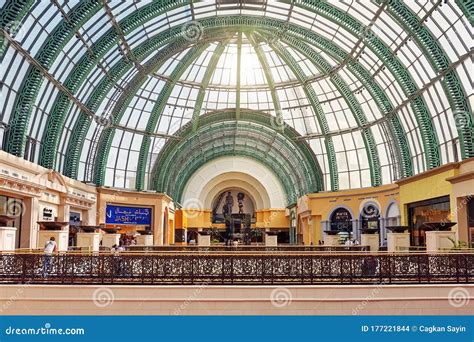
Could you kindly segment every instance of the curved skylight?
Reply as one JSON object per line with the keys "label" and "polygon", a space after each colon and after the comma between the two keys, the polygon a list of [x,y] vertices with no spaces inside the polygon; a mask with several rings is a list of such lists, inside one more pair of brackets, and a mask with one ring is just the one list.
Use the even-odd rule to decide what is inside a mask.
{"label": "curved skylight", "polygon": [[[472,8],[464,1],[330,1],[210,1],[104,2],[90,1],[1,1],[2,48],[1,95],[2,149],[86,182],[95,182],[103,167],[105,186],[137,188],[137,167],[144,162],[144,189],[149,187],[150,174],[161,150],[180,128],[202,114],[226,109],[251,110],[267,113],[293,127],[311,147],[322,170],[325,190],[356,188],[389,183],[443,164],[474,156],[472,47]],[[143,136],[151,137],[149,148]]]}

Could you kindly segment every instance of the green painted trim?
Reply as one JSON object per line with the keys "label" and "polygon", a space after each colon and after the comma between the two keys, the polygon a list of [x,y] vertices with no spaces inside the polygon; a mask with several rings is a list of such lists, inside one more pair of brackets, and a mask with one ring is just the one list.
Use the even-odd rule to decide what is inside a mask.
{"label": "green painted trim", "polygon": [[[305,193],[317,191],[313,185],[307,183],[311,178],[312,171],[308,167],[307,159],[302,151],[296,147],[294,142],[281,134],[276,132],[273,126],[259,126],[252,122],[246,121],[250,114],[250,110],[239,122],[235,121],[235,113],[229,122],[229,116],[222,113],[212,115],[213,120],[200,127],[197,133],[187,129],[181,132],[182,139],[170,149],[166,146],[156,162],[154,170],[154,186],[157,191],[165,192],[171,194],[173,198],[180,198],[184,186],[195,170],[190,164],[196,159],[198,166],[209,159],[207,146],[212,146],[212,151],[226,148],[226,154],[242,155],[242,148],[246,151],[246,155],[250,155],[267,165],[272,171],[280,170],[277,176],[284,184],[286,180],[292,180],[292,184],[284,186],[290,195],[287,201],[291,202]],[[235,143],[235,139],[247,132],[251,132],[255,136],[261,136],[262,140],[252,142],[267,148],[259,149],[242,142]],[[274,141],[290,155],[297,159],[292,162],[286,159],[284,153],[273,145]],[[222,135],[227,136],[227,140],[222,141]],[[303,166],[296,169],[294,164]],[[244,141],[249,137],[244,134]],[[223,144],[216,144],[219,140]],[[199,144],[200,150],[196,148]],[[211,139],[206,139],[209,135]],[[277,157],[273,158],[274,153]]]}
{"label": "green painted trim", "polygon": [[[427,169],[431,169],[440,165],[441,161],[441,154],[438,140],[432,117],[429,113],[426,103],[421,95],[415,96],[418,88],[413,79],[399,59],[395,56],[388,46],[369,30],[368,33],[365,26],[357,20],[343,11],[321,0],[301,0],[301,2],[295,3],[296,6],[313,12],[337,24],[358,38],[364,33],[364,40],[365,44],[383,63],[387,68],[395,77],[407,97],[414,96],[411,105],[417,121],[423,143],[426,167]],[[317,37],[307,37],[311,41],[319,38]]]}
{"label": "green painted trim", "polygon": [[[329,127],[324,113],[312,86],[306,82],[306,76],[303,71],[294,58],[277,40],[271,42],[267,42],[283,61],[287,64],[301,84],[304,91],[313,109],[324,136],[329,133]],[[335,151],[331,136],[325,136],[325,142],[327,153],[328,163],[330,171],[331,183],[331,187],[332,191],[337,191],[339,187],[337,165]]]}
{"label": "green painted trim", "polygon": [[269,86],[275,111],[276,122],[275,123],[277,127],[283,129],[284,128],[282,124],[283,120],[282,112],[278,95],[276,91],[275,84],[266,56],[262,49],[256,40],[253,34],[249,34],[248,38],[251,44],[256,52],[258,58],[264,72],[265,78]]}
{"label": "green painted trim", "polygon": [[[160,93],[153,108],[145,130],[146,132],[151,133],[155,131],[160,115],[161,115],[175,85],[182,75],[194,60],[209,47],[210,43],[204,43],[190,49],[180,61],[170,75],[170,80],[167,81]],[[138,160],[136,185],[136,189],[140,191],[144,189],[144,180],[146,164],[148,159],[148,154],[151,143],[151,140],[150,136],[144,136],[142,142]]]}
{"label": "green painted trim", "polygon": [[[30,64],[20,86],[12,108],[13,112],[10,119],[10,128],[7,135],[5,143],[5,150],[10,153],[20,157],[24,157],[27,137],[27,131],[29,124],[29,119],[33,111],[33,106],[43,83],[44,78],[40,70]],[[100,10],[101,6],[95,1],[82,1],[71,10],[70,22],[62,21],[57,25],[46,39],[35,57],[38,62],[46,68],[49,68],[57,58],[69,40],[73,37],[75,32],[89,19]],[[23,15],[28,14],[29,7],[32,3],[30,0],[29,4],[19,1],[13,1],[15,7],[21,7]],[[51,142],[47,140],[42,140],[42,143],[48,148]],[[42,155],[40,152],[40,165],[42,162]],[[54,165],[47,164],[47,167],[52,168]]]}
{"label": "green painted trim", "polygon": [[[428,28],[424,24],[420,22],[416,14],[412,11],[400,0],[390,0],[388,8],[388,12],[414,39],[417,44],[422,50],[437,74],[449,68],[451,62],[439,43]],[[446,74],[446,75],[441,83],[452,110],[459,138],[462,159],[466,159],[474,156],[474,125],[473,114],[468,102],[467,97],[461,82],[455,70],[453,70]],[[471,10],[474,10],[474,2],[470,1]],[[467,10],[468,4],[464,4]]]}
{"label": "green painted trim", "polygon": [[[298,139],[300,136],[297,131],[284,123],[284,135],[291,145],[291,149],[295,151],[300,151],[304,156],[303,160],[307,160],[307,163],[296,163],[303,165],[307,173],[306,177],[310,188],[314,188],[319,191],[324,189],[323,176],[316,157],[307,142]],[[235,109],[226,109],[224,110],[211,112],[202,116],[199,127],[197,129],[193,127],[191,122],[187,123],[175,135],[182,137],[190,136],[194,134],[202,127],[213,125],[215,132],[219,131],[218,125],[224,122],[236,120]],[[256,123],[272,129],[276,131],[272,121],[272,116],[266,113],[253,110],[242,110],[241,114],[242,120]],[[160,181],[156,179],[157,175],[156,169],[161,167],[162,160],[166,160],[173,151],[178,148],[180,141],[174,140],[166,143],[155,162],[152,174],[152,187]]]}
{"label": "green painted trim", "polygon": [[[73,68],[63,84],[74,95],[80,88],[92,70],[107,52],[113,49],[118,40],[118,36],[114,28],[111,28],[91,46],[92,54],[86,53]],[[40,164],[49,167],[54,167],[60,135],[62,131],[67,114],[71,106],[71,102],[67,95],[63,93],[59,93],[55,100],[51,109],[51,113],[48,117],[45,130],[43,136],[42,142],[48,141],[48,148],[44,147],[40,155]],[[125,34],[129,33],[152,18],[168,11],[189,3],[189,1],[175,1],[168,0],[152,3],[131,14],[120,22],[120,26]],[[31,115],[31,110],[26,111],[23,109],[12,116],[11,122],[14,127],[10,131],[15,133],[15,136],[22,140],[14,145],[17,152],[26,141],[26,131]],[[37,95],[28,100],[31,102],[23,104],[24,108],[31,108]],[[69,30],[67,34],[70,35],[76,31]],[[63,41],[64,46],[68,41]],[[21,157],[24,152],[20,152]]]}
{"label": "green painted trim", "polygon": [[[378,186],[382,184],[380,163],[377,149],[373,135],[371,130],[364,127],[368,122],[361,108],[359,103],[347,85],[337,73],[330,74],[331,66],[322,56],[314,52],[312,61],[318,70],[329,77],[331,82],[342,95],[348,105],[359,128],[361,129],[370,169],[371,179],[371,186]],[[299,70],[294,75],[304,75],[303,71],[291,54],[287,53],[284,59],[288,59],[290,68],[298,68]],[[280,56],[284,53],[285,48],[280,42],[276,41],[272,45]],[[306,83],[306,75],[303,79],[299,79],[301,83]],[[309,86],[308,84],[304,89]]]}
{"label": "green painted trim", "polygon": [[192,122],[193,130],[196,130],[199,125],[199,120],[204,99],[205,95],[206,89],[217,66],[219,60],[230,40],[228,39],[219,43],[214,51],[204,75],[202,80],[200,89],[196,100],[195,107],[192,118]]}

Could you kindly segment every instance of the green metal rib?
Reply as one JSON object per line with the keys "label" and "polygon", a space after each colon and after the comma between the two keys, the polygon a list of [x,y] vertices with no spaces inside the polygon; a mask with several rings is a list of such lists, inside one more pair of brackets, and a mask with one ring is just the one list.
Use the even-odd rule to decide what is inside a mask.
{"label": "green metal rib", "polygon": [[[419,21],[417,15],[412,11],[400,0],[390,0],[388,8],[388,13],[411,35],[422,50],[437,74],[449,68],[450,64],[449,58],[442,48],[440,44],[427,27],[423,23]],[[474,121],[472,120],[473,114],[460,80],[455,70],[451,70],[446,75],[441,83],[443,87],[453,112],[460,143],[461,155],[463,159],[474,157]],[[471,6],[471,12],[474,7],[474,2],[470,1],[470,5],[466,4],[461,8]],[[473,17],[470,18],[472,24]]]}
{"label": "green metal rib", "polygon": [[[209,47],[210,43],[205,43],[191,48],[179,62],[178,64],[172,72],[169,79],[164,86],[159,95],[153,108],[145,130],[146,132],[151,133],[155,131],[158,120],[163,111],[163,110],[176,83],[192,62],[204,51]],[[144,189],[144,176],[151,140],[150,136],[145,135],[143,138],[138,159],[137,174],[136,189],[140,191]]]}
{"label": "green metal rib", "polygon": [[[304,91],[313,109],[324,136],[329,133],[329,127],[325,115],[319,102],[316,94],[311,84],[306,83],[306,76],[303,71],[294,58],[277,40],[272,42],[267,42],[274,50],[283,61],[287,64],[301,84]],[[325,136],[325,144],[327,152],[328,164],[330,169],[331,185],[332,191],[337,191],[339,188],[337,167],[336,156],[331,136]]]}

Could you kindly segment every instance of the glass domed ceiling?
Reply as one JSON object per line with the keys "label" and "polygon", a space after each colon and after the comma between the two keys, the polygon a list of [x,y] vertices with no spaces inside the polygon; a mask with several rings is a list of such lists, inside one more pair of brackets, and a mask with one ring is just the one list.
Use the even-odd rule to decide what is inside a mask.
{"label": "glass domed ceiling", "polygon": [[473,103],[472,76],[472,6],[468,2],[394,1],[215,1],[104,2],[100,1],[0,1],[2,8],[2,90],[1,113],[3,142],[2,149],[86,182],[96,182],[97,168],[104,168],[103,185],[130,188],[136,188],[137,172],[144,172],[145,189],[161,149],[185,124],[197,122],[206,113],[228,109],[264,112],[294,128],[310,146],[321,168],[326,190],[386,184],[446,163],[474,156],[472,107]]}

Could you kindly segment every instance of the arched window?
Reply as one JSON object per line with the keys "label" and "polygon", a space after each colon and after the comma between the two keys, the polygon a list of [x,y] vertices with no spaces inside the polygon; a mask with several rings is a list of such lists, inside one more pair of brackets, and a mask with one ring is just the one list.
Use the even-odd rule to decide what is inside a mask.
{"label": "arched window", "polygon": [[352,230],[352,216],[350,212],[346,209],[344,208],[338,208],[331,214],[330,221],[330,230],[338,231],[351,232]]}

